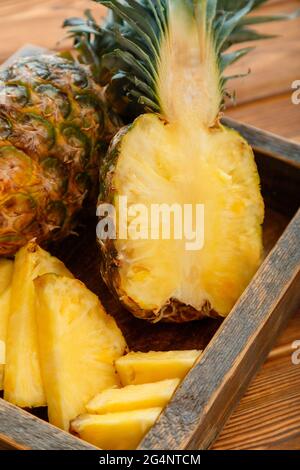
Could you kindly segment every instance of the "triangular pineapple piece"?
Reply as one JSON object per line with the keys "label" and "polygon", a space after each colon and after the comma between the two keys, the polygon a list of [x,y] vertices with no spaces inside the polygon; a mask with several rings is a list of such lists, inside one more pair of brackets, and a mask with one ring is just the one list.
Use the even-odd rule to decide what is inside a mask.
{"label": "triangular pineapple piece", "polygon": [[22,407],[29,407],[46,406],[46,401],[41,376],[38,351],[36,323],[35,313],[36,307],[36,300],[33,280],[38,276],[45,273],[51,272],[68,276],[72,276],[63,263],[42,249],[34,242],[30,242],[18,252],[15,258],[15,265],[11,290],[11,311],[8,322],[7,337],[7,349],[4,385],[4,399]]}
{"label": "triangular pineapple piece", "polygon": [[126,344],[123,336],[112,317],[106,314],[97,296],[87,289],[84,284],[77,280],[51,274],[47,274],[36,279],[35,284],[38,301],[37,320],[42,374],[47,398],[49,422],[68,431],[70,420],[85,411],[85,405],[91,398],[104,389],[118,385],[118,379],[113,364],[114,360],[124,354]]}
{"label": "triangular pineapple piece", "polygon": [[12,282],[13,268],[14,264],[12,260],[2,259],[0,261],[0,390],[4,389],[3,388],[4,374],[4,367],[6,360],[6,343],[7,325],[10,308],[11,280]]}
{"label": "triangular pineapple piece", "polygon": [[93,414],[104,414],[110,412],[131,411],[129,410],[143,409],[155,407],[164,407],[170,400],[181,380],[176,378],[152,383],[133,385],[129,385],[122,388],[109,389],[105,390],[92,399],[86,406],[87,412]]}
{"label": "triangular pineapple piece", "polygon": [[140,352],[131,352],[116,361],[116,369],[120,378],[122,385],[150,383],[166,379],[177,378],[182,379],[191,368],[201,353],[203,351],[195,350],[187,350],[185,351],[169,351],[163,352],[151,351],[146,353]]}
{"label": "triangular pineapple piece", "polygon": [[163,408],[148,408],[150,409],[137,410],[125,412],[114,413],[110,413],[103,415],[95,415],[85,414],[78,417],[71,423],[71,431],[77,433],[81,438],[98,447],[104,450],[134,450],[138,445],[144,436],[153,425],[161,412]]}

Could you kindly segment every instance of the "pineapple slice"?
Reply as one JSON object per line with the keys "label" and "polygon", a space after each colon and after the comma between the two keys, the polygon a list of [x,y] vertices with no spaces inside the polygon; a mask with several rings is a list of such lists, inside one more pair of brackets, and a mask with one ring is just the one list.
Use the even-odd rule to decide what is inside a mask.
{"label": "pineapple slice", "polygon": [[36,308],[36,300],[33,281],[39,275],[50,272],[73,277],[61,261],[40,248],[35,242],[30,242],[17,253],[15,260],[15,267],[12,280],[11,311],[8,322],[7,337],[7,352],[4,383],[4,399],[22,407],[46,406],[46,399],[42,382],[39,360],[35,314]]}
{"label": "pineapple slice", "polygon": [[171,351],[163,352],[151,351],[147,353],[139,352],[130,352],[125,356],[118,359],[115,364],[120,379],[123,386],[131,384],[142,384],[159,381],[167,379],[176,378],[183,379],[186,374],[190,369],[198,358],[202,351],[196,350],[188,350],[186,351]]}
{"label": "pineapple slice", "polygon": [[10,310],[10,303],[11,283],[13,272],[13,261],[5,259],[1,259],[0,262],[0,390],[4,389],[3,388],[5,357],[7,327],[8,317]]}
{"label": "pineapple slice", "polygon": [[104,450],[134,450],[147,432],[154,424],[162,410],[162,408],[157,407],[146,409],[115,413],[110,413],[103,415],[95,415],[85,414],[78,417],[71,423],[71,431],[77,433],[81,438],[98,447]]}
{"label": "pineapple slice", "polygon": [[47,274],[34,280],[38,300],[37,319],[41,366],[48,406],[49,422],[68,431],[70,421],[85,410],[86,403],[98,393],[104,389],[118,385],[118,379],[112,362],[124,353],[126,344],[123,336],[112,317],[106,314],[97,296],[87,289],[80,281],[52,274]]}
{"label": "pineapple slice", "polygon": [[170,400],[181,380],[176,378],[177,379],[164,380],[159,382],[136,385],[129,385],[119,389],[109,389],[105,390],[92,399],[86,406],[87,412],[91,414],[104,414],[110,412],[116,412],[157,407],[164,407]]}

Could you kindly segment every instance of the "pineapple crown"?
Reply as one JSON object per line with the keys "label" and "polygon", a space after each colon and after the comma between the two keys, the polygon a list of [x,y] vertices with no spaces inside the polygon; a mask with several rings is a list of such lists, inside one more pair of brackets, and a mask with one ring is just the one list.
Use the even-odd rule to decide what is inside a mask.
{"label": "pineapple crown", "polygon": [[[232,45],[274,37],[256,31],[251,27],[264,23],[281,20],[291,19],[299,15],[300,11],[290,14],[275,16],[248,16],[252,12],[268,0],[93,0],[109,8],[109,13],[102,25],[99,25],[89,11],[85,12],[85,19],[73,18],[65,21],[64,26],[68,27],[81,61],[92,66],[94,75],[102,85],[107,85],[118,91],[118,97],[134,103],[143,110],[168,114],[171,100],[175,93],[184,93],[188,87],[189,99],[194,94],[196,86],[206,89],[206,98],[203,93],[196,98],[202,101],[215,101],[211,111],[212,117],[217,114],[222,104],[226,82],[232,77],[224,75],[224,70],[254,48],[246,47],[227,52]],[[194,82],[194,91],[182,77],[189,71],[189,80]],[[174,89],[175,83],[181,80],[182,86]],[[200,62],[195,66],[197,59],[192,50],[195,50]],[[172,97],[167,89],[172,88]],[[173,80],[167,79],[173,75]]]}

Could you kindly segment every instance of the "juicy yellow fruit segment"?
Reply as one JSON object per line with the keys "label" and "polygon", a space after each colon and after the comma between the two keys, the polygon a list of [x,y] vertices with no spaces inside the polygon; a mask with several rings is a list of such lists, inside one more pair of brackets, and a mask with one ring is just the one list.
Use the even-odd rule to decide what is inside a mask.
{"label": "juicy yellow fruit segment", "polygon": [[36,279],[35,284],[38,302],[37,318],[39,346],[42,374],[48,405],[48,416],[51,423],[65,430],[69,429],[70,421],[85,410],[85,406],[88,401],[103,389],[118,385],[118,379],[113,364],[114,360],[124,354],[126,344],[123,336],[112,317],[105,312],[97,296],[87,289],[84,284],[77,280],[51,274],[47,274]]}
{"label": "juicy yellow fruit segment", "polygon": [[4,389],[3,388],[4,374],[4,368],[6,360],[6,344],[7,326],[10,309],[11,285],[14,264],[13,261],[5,259],[0,259],[0,390]]}
{"label": "juicy yellow fruit segment", "polygon": [[11,289],[11,311],[8,322],[7,337],[7,352],[4,383],[4,399],[22,407],[34,407],[47,405],[41,375],[38,347],[36,321],[36,299],[33,280],[40,275],[50,272],[72,277],[72,276],[63,263],[42,249],[35,242],[31,242],[19,250],[15,258],[15,264]]}
{"label": "juicy yellow fruit segment", "polygon": [[105,414],[106,415],[97,415],[85,414],[80,416],[71,423],[71,430],[77,433],[81,438],[98,447],[104,450],[134,450],[147,432],[154,424],[163,408],[150,408],[147,409]]}
{"label": "juicy yellow fruit segment", "polygon": [[153,383],[134,385],[129,385],[122,388],[109,389],[105,390],[92,399],[86,406],[87,412],[91,414],[104,414],[110,412],[116,412],[157,407],[164,407],[170,400],[180,382],[180,379],[175,379],[165,380]]}
{"label": "juicy yellow fruit segment", "polygon": [[189,350],[185,351],[171,351],[163,352],[151,351],[146,353],[140,352],[131,352],[117,360],[115,364],[117,372],[123,385],[136,384],[142,384],[161,381],[166,379],[177,378],[182,379],[192,367],[201,353],[199,350]]}
{"label": "juicy yellow fruit segment", "polygon": [[[264,215],[264,206],[260,190],[260,182],[252,150],[244,138],[236,132],[221,125],[210,128],[206,128],[195,122],[165,123],[156,114],[139,116],[121,141],[113,182],[117,212],[119,222],[119,196],[127,195],[127,207],[135,210],[130,212],[126,223],[128,237],[117,238],[115,244],[120,260],[120,289],[122,297],[131,299],[147,316],[147,311],[159,312],[172,298],[200,312],[207,303],[221,316],[227,315],[259,266],[262,253],[262,235],[261,226]],[[153,216],[154,208],[163,204],[170,208],[170,217],[165,221],[162,215],[158,221]],[[202,205],[204,212],[204,221],[200,215],[196,220],[196,205]],[[141,239],[136,239],[141,227],[146,227],[146,238],[141,231]],[[160,230],[158,239],[151,235],[157,225]],[[184,223],[186,219],[191,222],[186,232]],[[190,218],[186,207],[194,211]],[[170,224],[170,231],[165,230]]]}

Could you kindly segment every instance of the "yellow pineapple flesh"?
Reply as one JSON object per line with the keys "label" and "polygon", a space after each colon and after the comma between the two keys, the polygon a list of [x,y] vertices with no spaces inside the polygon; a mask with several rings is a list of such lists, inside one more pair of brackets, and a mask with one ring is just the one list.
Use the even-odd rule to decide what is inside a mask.
{"label": "yellow pineapple flesh", "polygon": [[[199,125],[191,126],[191,120],[184,125],[163,122],[158,116],[148,114],[138,118],[121,141],[118,162],[115,169],[113,185],[116,195],[117,221],[121,221],[118,209],[121,202],[120,196],[127,195],[127,207],[145,207],[149,215],[154,204],[166,204],[170,207],[190,205],[195,208],[198,203],[204,204],[204,217],[203,230],[204,244],[202,249],[187,249],[187,238],[176,239],[174,230],[170,229],[170,239],[164,239],[160,230],[160,239],[119,238],[114,243],[120,259],[118,266],[119,282],[114,284],[120,289],[121,299],[140,316],[156,321],[162,316],[171,320],[184,320],[188,305],[191,313],[186,320],[209,307],[223,316],[227,315],[257,269],[262,255],[261,224],[263,217],[263,203],[259,193],[259,179],[251,148],[239,134],[222,126],[208,130]],[[137,222],[135,216],[128,219],[128,229]],[[174,310],[170,309],[170,299],[176,299]],[[149,217],[150,231],[154,228],[154,221]],[[188,145],[188,141],[194,142],[192,154]],[[111,276],[116,276],[113,265],[111,265]],[[185,306],[184,313],[180,314],[180,306]],[[174,224],[179,223],[174,215]],[[139,157],[143,147],[143,158]],[[143,219],[140,213],[139,222]],[[150,318],[150,312],[155,312]]]}
{"label": "yellow pineapple flesh", "polygon": [[85,410],[85,405],[98,393],[104,389],[118,385],[118,379],[113,365],[114,361],[124,353],[126,344],[122,334],[115,322],[104,310],[97,296],[87,289],[80,281],[53,274],[47,274],[34,280],[38,300],[37,319],[41,366],[47,401],[49,422],[61,428],[68,431],[70,421]]}
{"label": "yellow pineapple flesh", "polygon": [[4,374],[4,370],[6,359],[6,345],[7,325],[10,308],[11,286],[12,277],[13,273],[13,268],[14,264],[12,260],[2,259],[0,261],[0,390],[4,389],[3,388]]}
{"label": "yellow pineapple flesh", "polygon": [[170,379],[152,383],[133,385],[129,385],[122,388],[109,389],[105,390],[92,399],[86,406],[87,412],[91,414],[104,414],[110,412],[116,412],[157,407],[164,407],[170,400],[180,382],[180,379]]}
{"label": "yellow pineapple flesh", "polygon": [[21,407],[36,407],[47,405],[41,376],[38,347],[36,321],[36,299],[33,281],[36,277],[48,272],[72,276],[63,263],[42,249],[34,242],[30,242],[17,253],[16,257],[11,289],[11,312],[9,316],[7,332],[7,349],[4,384],[4,398],[9,401]]}
{"label": "yellow pineapple flesh", "polygon": [[161,413],[162,409],[158,407],[146,409],[114,413],[108,413],[104,415],[95,415],[85,414],[80,416],[71,423],[71,430],[77,434],[83,439],[96,446],[104,450],[132,450],[136,448],[144,436],[153,425]]}
{"label": "yellow pineapple flesh", "polygon": [[186,351],[171,351],[163,352],[151,351],[147,353],[139,352],[131,352],[117,360],[115,364],[117,372],[120,378],[122,385],[137,384],[142,384],[161,381],[162,380],[176,378],[183,379],[186,374],[191,368],[202,352],[198,350],[188,350]]}

